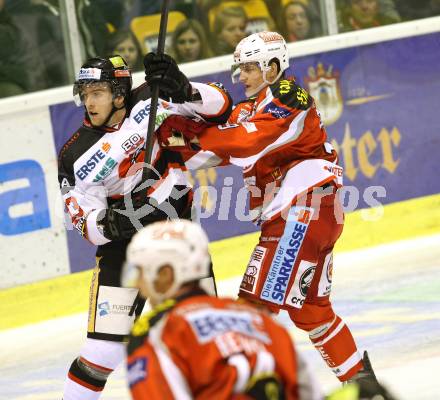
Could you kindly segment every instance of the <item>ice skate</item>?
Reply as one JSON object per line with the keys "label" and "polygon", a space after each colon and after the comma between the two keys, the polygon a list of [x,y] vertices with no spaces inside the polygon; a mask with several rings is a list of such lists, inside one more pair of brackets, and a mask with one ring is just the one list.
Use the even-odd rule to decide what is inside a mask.
{"label": "ice skate", "polygon": [[378,384],[378,382],[372,367],[367,351],[364,351],[362,362],[363,362],[363,369],[358,372],[351,378],[346,382],[348,383],[355,383],[368,382],[374,382]]}
{"label": "ice skate", "polygon": [[393,400],[396,398],[391,394],[388,391],[382,384],[380,384],[376,377],[371,364],[367,351],[364,351],[363,357],[362,361],[363,361],[364,368],[346,382],[357,384],[359,388],[359,398],[362,399]]}

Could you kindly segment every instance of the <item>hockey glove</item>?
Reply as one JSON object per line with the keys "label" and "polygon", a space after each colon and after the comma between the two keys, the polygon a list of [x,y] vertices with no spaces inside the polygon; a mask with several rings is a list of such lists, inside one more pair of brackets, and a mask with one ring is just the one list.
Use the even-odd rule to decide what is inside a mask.
{"label": "hockey glove", "polygon": [[251,380],[246,388],[245,393],[249,399],[261,400],[280,399],[284,399],[286,398],[284,386],[275,374],[269,374],[271,373],[264,374],[253,376]]}
{"label": "hockey glove", "polygon": [[118,201],[111,205],[99,215],[98,220],[100,219],[99,224],[102,228],[103,235],[108,239],[114,241],[128,239],[132,237],[136,233],[136,229],[131,221],[130,216],[120,212],[127,212],[123,201]]}
{"label": "hockey glove", "polygon": [[161,98],[171,98],[174,103],[183,103],[186,101],[191,101],[192,93],[192,88],[188,79],[179,69],[174,59],[170,56],[166,54],[158,54],[150,52],[145,56],[143,61],[145,68],[145,79],[149,85],[159,85],[159,93]]}
{"label": "hockey glove", "polygon": [[109,208],[101,212],[99,224],[102,228],[103,234],[107,239],[114,241],[129,239],[137,232],[140,227],[156,221],[167,219],[167,216],[160,210],[150,204],[150,200],[148,199],[141,201],[138,195],[136,198],[132,199],[132,205],[127,208],[123,199],[114,203],[108,207]]}
{"label": "hockey glove", "polygon": [[201,133],[205,128],[209,126],[208,124],[202,121],[198,122],[188,118],[178,115],[171,115],[165,120],[157,130],[156,133],[160,146],[167,146],[170,144],[169,139],[173,136],[175,132],[181,133],[186,139],[191,140]]}

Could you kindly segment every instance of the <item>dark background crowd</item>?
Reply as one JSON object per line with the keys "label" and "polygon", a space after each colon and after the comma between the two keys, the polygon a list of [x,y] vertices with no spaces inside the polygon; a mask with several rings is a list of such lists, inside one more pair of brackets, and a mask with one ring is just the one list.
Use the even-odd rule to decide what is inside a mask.
{"label": "dark background crowd", "polygon": [[[180,64],[231,53],[239,41],[248,34],[264,30],[280,31],[289,43],[317,37],[327,34],[319,0],[173,0],[171,4],[168,27],[166,49]],[[64,85],[71,82],[67,67],[66,30],[63,26],[61,0],[0,0],[0,98]],[[78,29],[80,33],[83,58],[99,55],[121,54],[136,72],[142,68],[142,53],[155,50],[160,18],[161,0],[75,0]],[[335,0],[339,33],[440,15],[440,0]]]}

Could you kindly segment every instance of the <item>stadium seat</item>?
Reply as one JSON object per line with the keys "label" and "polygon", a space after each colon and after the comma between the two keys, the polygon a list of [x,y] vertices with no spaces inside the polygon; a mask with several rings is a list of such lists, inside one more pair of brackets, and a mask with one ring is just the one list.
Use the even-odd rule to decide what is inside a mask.
{"label": "stadium seat", "polygon": [[224,8],[242,6],[248,17],[248,23],[246,27],[246,32],[250,34],[265,30],[274,30],[274,23],[272,19],[265,3],[263,0],[244,0],[240,1],[224,1],[217,6],[210,9],[208,15],[211,32],[212,31],[216,14]]}
{"label": "stadium seat", "polygon": [[[151,51],[156,51],[157,47],[157,42],[159,30],[161,14],[154,14],[152,15],[148,15],[136,17],[131,20],[130,27],[140,44],[144,53]],[[168,16],[167,33],[165,48],[169,48],[171,36],[177,25],[186,19],[185,15],[178,11],[170,11]]]}

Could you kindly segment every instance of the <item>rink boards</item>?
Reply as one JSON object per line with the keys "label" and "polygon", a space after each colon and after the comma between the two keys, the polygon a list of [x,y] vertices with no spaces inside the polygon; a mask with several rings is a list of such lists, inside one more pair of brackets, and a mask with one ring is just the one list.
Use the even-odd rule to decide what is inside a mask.
{"label": "rink boards", "polygon": [[[333,145],[338,149],[345,172],[345,208],[349,214],[341,246],[349,249],[438,231],[440,225],[438,211],[440,181],[437,177],[439,138],[437,115],[440,98],[440,38],[438,18],[313,40],[289,46],[291,69],[287,75],[294,74],[298,82],[312,94],[316,100]],[[42,301],[62,287],[67,291],[76,286],[76,292],[86,289],[87,272],[67,276],[71,273],[90,270],[94,263],[94,249],[75,232],[64,228],[64,215],[56,175],[56,153],[81,121],[83,110],[75,107],[71,101],[71,88],[66,87],[0,101],[0,149],[0,226],[2,262],[1,289],[58,277],[54,280],[2,291],[1,307],[11,307],[11,295],[33,292],[33,301],[41,294]],[[221,169],[202,170],[192,174],[195,186],[204,199],[200,206],[201,223],[206,228],[211,239],[216,268],[221,277],[240,274],[256,240],[255,228],[247,219],[247,211],[238,200],[243,196],[241,171],[233,166]],[[237,101],[244,96],[239,88],[232,86],[227,68],[230,63],[230,56],[184,65],[183,70],[195,81],[222,81]],[[55,314],[73,311],[83,303],[64,298]],[[38,315],[35,302],[30,302],[33,314]],[[134,82],[140,83],[143,75],[138,73]],[[205,191],[204,186],[210,186],[215,190]],[[205,71],[208,75],[200,76],[198,71]],[[221,202],[230,195],[231,202]]]}
{"label": "rink boards", "polygon": [[[81,272],[7,289],[0,291],[0,330],[11,328],[48,319],[70,315],[87,309],[88,290],[91,278],[91,269]],[[352,250],[374,246],[400,240],[410,240],[418,236],[434,235],[439,233],[440,219],[440,194],[386,205],[383,210],[385,216],[377,221],[364,221],[360,210],[347,215],[344,231],[336,247],[336,253],[342,255]],[[253,247],[258,242],[258,233],[250,233],[214,242],[210,246],[216,276],[218,280],[223,281],[238,277],[243,274]],[[434,210],[430,213],[420,213],[420,210]],[[238,289],[238,283],[234,289],[230,288],[232,293]],[[352,265],[355,270],[357,265]]]}

